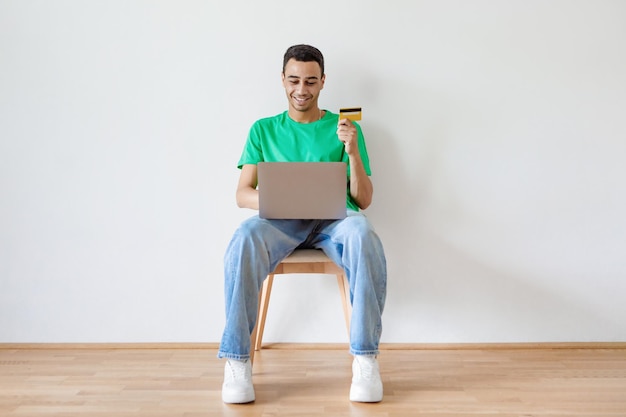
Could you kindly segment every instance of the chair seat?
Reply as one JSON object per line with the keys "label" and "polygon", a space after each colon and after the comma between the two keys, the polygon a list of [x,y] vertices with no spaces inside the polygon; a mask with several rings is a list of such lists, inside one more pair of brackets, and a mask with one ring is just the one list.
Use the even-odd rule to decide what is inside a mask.
{"label": "chair seat", "polygon": [[315,249],[297,249],[280,263],[298,263],[307,262],[320,263],[329,262],[330,258],[321,250]]}

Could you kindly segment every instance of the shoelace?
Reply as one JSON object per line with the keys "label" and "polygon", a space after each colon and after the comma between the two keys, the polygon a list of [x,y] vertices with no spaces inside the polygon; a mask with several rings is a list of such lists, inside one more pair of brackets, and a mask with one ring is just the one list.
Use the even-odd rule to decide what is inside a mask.
{"label": "shoelace", "polygon": [[374,374],[374,367],[375,369],[374,363],[364,359],[357,359],[357,362],[360,372],[362,378],[367,380],[371,380]]}
{"label": "shoelace", "polygon": [[233,360],[229,361],[231,373],[233,380],[238,380],[247,379],[247,373],[246,362],[245,362]]}

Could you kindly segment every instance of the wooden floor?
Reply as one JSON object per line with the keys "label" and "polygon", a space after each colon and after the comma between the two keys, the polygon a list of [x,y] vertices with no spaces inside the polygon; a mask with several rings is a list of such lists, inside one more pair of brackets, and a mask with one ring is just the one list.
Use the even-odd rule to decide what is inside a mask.
{"label": "wooden floor", "polygon": [[626,416],[626,349],[539,349],[383,350],[379,358],[385,393],[384,402],[377,404],[356,404],[348,402],[348,394],[351,376],[351,358],[344,349],[264,349],[255,358],[254,373],[257,401],[248,405],[225,405],[220,401],[224,362],[217,359],[215,349],[0,349],[0,416],[103,416],[197,417],[204,416],[400,416],[443,417],[476,416],[524,417],[537,416]]}

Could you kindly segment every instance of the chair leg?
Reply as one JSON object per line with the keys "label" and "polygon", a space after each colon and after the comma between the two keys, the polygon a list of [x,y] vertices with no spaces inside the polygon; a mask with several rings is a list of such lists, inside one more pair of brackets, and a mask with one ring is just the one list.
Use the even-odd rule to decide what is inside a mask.
{"label": "chair leg", "polygon": [[264,330],[265,324],[269,303],[273,282],[274,278],[274,274],[270,274],[266,279],[263,284],[262,289],[260,294],[259,309],[257,318],[256,335],[253,346],[252,346],[254,350],[259,350],[261,349]]}
{"label": "chair leg", "polygon": [[350,332],[351,310],[351,305],[349,299],[349,285],[343,274],[337,274],[337,280],[342,300],[342,304],[344,313],[344,317],[346,325],[348,336],[348,340],[350,337]]}
{"label": "chair leg", "polygon": [[251,335],[250,342],[250,361],[252,365],[254,361],[255,352],[254,345],[256,340],[258,328],[258,319],[257,322]]}

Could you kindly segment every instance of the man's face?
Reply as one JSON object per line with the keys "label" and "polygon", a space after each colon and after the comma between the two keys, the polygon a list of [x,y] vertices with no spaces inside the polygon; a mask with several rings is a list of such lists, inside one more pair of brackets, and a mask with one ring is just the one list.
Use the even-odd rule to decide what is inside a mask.
{"label": "man's face", "polygon": [[290,108],[300,112],[306,112],[311,109],[317,109],[317,103],[320,92],[324,86],[325,76],[321,76],[321,69],[318,63],[314,61],[308,62],[297,61],[292,58],[286,64],[282,77]]}

